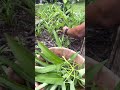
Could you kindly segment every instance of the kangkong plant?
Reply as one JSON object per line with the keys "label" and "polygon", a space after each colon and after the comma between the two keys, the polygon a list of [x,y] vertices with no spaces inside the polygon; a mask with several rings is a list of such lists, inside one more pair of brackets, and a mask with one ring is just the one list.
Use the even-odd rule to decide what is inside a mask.
{"label": "kangkong plant", "polygon": [[81,65],[74,62],[75,57],[79,54],[77,53],[73,54],[68,60],[63,56],[64,57],[59,57],[51,51],[45,46],[42,43],[38,42],[38,48],[42,50],[40,51],[36,50],[36,55],[40,55],[40,57],[43,57],[41,58],[45,60],[42,60],[38,57],[36,57],[36,62],[35,71],[36,75],[35,76],[35,81],[40,84],[37,86],[36,86],[35,90],[39,90],[43,88],[46,90],[76,90],[79,88],[85,88],[85,77],[84,79],[85,70],[84,65]]}

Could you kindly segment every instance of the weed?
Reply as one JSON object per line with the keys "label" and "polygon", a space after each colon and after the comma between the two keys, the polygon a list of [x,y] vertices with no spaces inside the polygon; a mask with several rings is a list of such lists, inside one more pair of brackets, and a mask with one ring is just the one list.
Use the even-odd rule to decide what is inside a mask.
{"label": "weed", "polygon": [[[36,14],[35,12],[36,18],[36,36],[40,36],[40,34],[42,31],[43,30],[47,30],[47,31],[52,37],[56,42],[56,45],[62,47],[60,46],[68,47],[69,43],[69,39],[68,41],[67,37],[62,36],[61,38],[59,37],[58,36],[58,31],[60,31],[63,26],[73,27],[80,24],[80,23],[84,22],[84,10],[81,12],[79,12],[79,10],[75,12],[74,13],[74,9],[73,8],[68,6],[69,8],[68,7],[65,11],[64,7],[63,9],[60,8],[62,7],[57,4],[39,4],[41,5],[36,5]],[[67,42],[66,43],[66,44],[63,43]]]}
{"label": "weed", "polygon": [[[35,79],[36,82],[40,82],[42,84],[35,88],[35,90],[37,90],[43,88],[43,87],[47,89],[44,90],[47,90],[49,87],[49,90],[55,90],[56,88],[60,88],[60,90],[62,89],[63,90],[74,90],[78,87],[84,88],[85,84],[85,78],[84,80],[83,76],[85,73],[84,65],[80,65],[76,63],[73,62],[73,61],[76,57],[79,54],[77,53],[73,54],[67,61],[64,56],[61,58],[59,57],[48,49],[47,47],[42,44],[43,43],[38,42],[38,46],[40,50],[41,48],[41,52],[37,51],[38,54],[42,55],[41,57],[45,60],[44,62],[40,60],[36,62],[35,70],[36,74]],[[71,89],[68,89],[69,88]]]}
{"label": "weed", "polygon": [[7,24],[9,25],[13,25],[15,20],[14,19],[15,15],[14,8],[14,2],[13,4],[12,0],[2,0],[2,5],[0,18]]}
{"label": "weed", "polygon": [[[5,56],[0,56],[0,70],[4,71],[3,72],[0,76],[0,85],[2,84],[3,87],[13,90],[32,90],[32,86],[34,83],[34,67],[33,69],[34,65],[34,55],[33,55],[25,48],[21,45],[16,42],[16,40],[12,39],[14,38],[8,35],[6,35],[6,38],[9,46],[11,50],[15,57],[15,61],[19,62],[17,63],[16,63],[12,60],[13,61],[9,60],[10,59]],[[15,74],[19,76],[20,77],[22,77],[19,79],[24,79],[27,84],[26,85],[26,86],[22,84],[18,83],[16,79],[16,81],[12,79],[15,77],[12,74]],[[11,74],[11,73],[7,73],[7,71],[6,71],[8,67],[10,67],[15,71]],[[28,64],[27,66],[25,65]],[[12,78],[9,78],[10,77]]]}

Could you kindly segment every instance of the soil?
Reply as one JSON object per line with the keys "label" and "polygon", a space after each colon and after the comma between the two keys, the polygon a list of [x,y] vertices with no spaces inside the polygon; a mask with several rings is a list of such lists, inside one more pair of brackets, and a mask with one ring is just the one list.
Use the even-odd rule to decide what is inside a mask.
{"label": "soil", "polygon": [[[102,61],[108,59],[109,59],[113,45],[115,37],[113,36],[116,29],[111,29],[97,28],[93,28],[89,27],[91,28],[87,28],[86,35],[86,42],[87,43],[83,44],[84,39],[79,39],[69,38],[70,42],[70,44],[68,48],[69,48],[75,51],[79,51],[82,50],[82,53],[80,53],[84,58],[85,56],[85,52],[87,56],[91,57],[96,60],[98,61]],[[43,42],[46,46],[51,47],[57,46],[55,44],[55,43],[54,39],[53,41],[50,35],[44,30],[39,38],[38,36],[37,38],[38,40]],[[86,44],[86,48],[85,46]]]}
{"label": "soil", "polygon": [[117,29],[113,28],[109,29],[101,28],[97,27],[99,28],[88,27],[90,28],[86,28],[86,55],[98,61],[103,61],[110,58],[110,56],[113,46],[115,38],[115,34],[117,31]]}
{"label": "soil", "polygon": [[34,40],[35,42],[34,38],[35,40],[34,32],[34,28],[35,26],[33,21],[34,19],[35,18],[31,16],[28,12],[23,9],[16,7],[15,14],[15,22],[13,22],[13,25],[9,25],[0,19],[0,35],[1,33],[0,38],[0,47],[4,45],[5,46],[7,47],[6,38],[5,40],[4,33],[8,33],[10,35],[14,37],[19,41],[21,41],[24,46],[28,48],[33,52],[34,52]]}
{"label": "soil", "polygon": [[[84,39],[79,39],[69,38],[70,42],[70,46],[69,44],[68,48],[73,50],[76,51],[76,52],[81,50],[80,54],[84,57],[85,57],[85,49],[83,43]],[[42,32],[40,37],[37,37],[37,41],[38,40],[44,43],[48,48],[53,47],[57,46],[56,45],[55,42],[49,34],[44,30],[42,31],[44,32]],[[60,37],[62,34],[61,32],[61,34]],[[85,44],[85,43],[84,42],[84,44]]]}

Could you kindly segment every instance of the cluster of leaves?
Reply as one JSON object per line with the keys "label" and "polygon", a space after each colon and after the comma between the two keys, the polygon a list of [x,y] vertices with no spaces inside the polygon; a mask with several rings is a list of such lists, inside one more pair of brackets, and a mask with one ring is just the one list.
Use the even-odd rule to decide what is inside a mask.
{"label": "cluster of leaves", "polygon": [[31,13],[29,14],[34,15],[34,0],[1,0],[0,3],[1,4],[0,9],[0,20],[4,21],[6,24],[10,25],[14,25],[16,23],[15,18],[15,16],[17,12],[16,13],[16,8],[21,8],[27,11],[29,12],[27,13]]}
{"label": "cluster of leaves", "polygon": [[[6,38],[9,46],[15,57],[15,61],[13,60],[8,60],[10,59],[5,56],[0,56],[0,71],[2,71],[1,75],[0,76],[0,86],[2,86],[8,90],[33,90],[32,87],[33,84],[34,86],[34,55],[33,55],[25,48],[17,42],[12,37],[8,35],[6,35]],[[15,74],[21,78],[23,81],[24,79],[25,84],[23,85],[13,79],[15,77],[8,76],[10,75],[7,71],[10,66],[14,72],[14,74]],[[14,63],[17,61],[19,63]]]}
{"label": "cluster of leaves", "polygon": [[[21,45],[17,42],[11,37],[7,35],[6,36],[8,44],[16,59],[15,60],[15,61],[19,62],[19,64],[14,62],[14,60],[13,61],[9,60],[6,56],[0,56],[0,74],[1,72],[0,79],[0,86],[2,86],[6,88],[8,90],[32,90],[31,86],[34,84],[34,77],[37,82],[41,82],[40,85],[41,86],[36,87],[36,90],[37,90],[43,87],[48,88],[48,90],[56,90],[56,88],[61,88],[64,90],[68,89],[73,90],[78,86],[75,85],[78,85],[84,87],[85,83],[83,76],[85,72],[84,66],[78,65],[72,62],[78,53],[75,54],[71,56],[69,60],[67,60],[63,57],[64,58],[61,58],[57,56],[53,53],[45,46],[41,43],[38,44],[42,52],[36,50],[36,55],[41,55],[42,59],[43,57],[45,61],[41,60],[37,57],[33,57],[35,56],[33,55]],[[94,77],[99,71],[103,66],[104,63],[105,65],[105,61],[101,63],[87,69],[86,74],[86,85],[90,83],[90,82],[94,80]],[[6,72],[7,67],[11,67],[18,76],[21,77],[22,80],[23,78],[26,84],[24,85],[22,85],[11,79]],[[98,90],[98,86],[97,88],[95,84],[90,85],[87,87],[91,87],[94,90]],[[115,88],[115,90],[120,90],[120,83],[118,83],[118,84]],[[34,58],[35,60],[36,65],[35,68],[35,77],[34,74]],[[3,51],[3,47],[1,47],[0,50],[1,54]],[[78,81],[79,83],[76,82]]]}
{"label": "cluster of leaves", "polygon": [[[64,57],[61,58],[56,55],[52,52],[45,46],[42,43],[38,42],[38,49],[39,49],[42,51],[36,50],[36,55],[35,64],[36,62],[35,71],[35,81],[39,83],[39,86],[36,87],[35,90],[39,90],[43,88],[46,90],[77,90],[77,88],[79,88],[78,90],[81,88],[85,88],[85,87],[90,89],[91,90],[107,90],[107,88],[101,87],[100,87],[95,83],[94,78],[97,74],[102,68],[106,62],[107,61],[104,61],[100,63],[96,64],[93,66],[88,68],[85,73],[85,69],[84,65],[78,65],[78,64],[73,62],[75,58],[78,54],[78,53],[73,54],[67,61]],[[120,83],[118,83],[118,84],[115,88],[115,90],[119,90],[120,88]],[[40,57],[37,56],[40,55]],[[84,73],[85,74],[85,78],[84,75]]]}
{"label": "cluster of leaves", "polygon": [[67,61],[64,56],[61,58],[59,57],[51,51],[45,46],[42,43],[38,42],[38,48],[41,49],[41,52],[37,50],[36,53],[36,55],[41,55],[41,56],[44,60],[45,61],[40,60],[37,56],[36,58],[35,75],[36,73],[35,77],[35,81],[41,84],[39,86],[35,88],[35,90],[39,90],[44,87],[45,89],[46,90],[57,90],[55,89],[62,90],[76,90],[77,88],[81,89],[79,88],[84,88],[85,86],[85,78],[83,76],[85,73],[85,69],[84,65],[81,65],[74,62],[74,60],[78,54],[78,53],[73,54]]}
{"label": "cluster of leaves", "polygon": [[[62,8],[60,5],[56,4],[38,4],[40,5],[36,5],[35,12],[36,10],[35,16],[36,14],[36,27],[35,32],[36,36],[40,36],[42,31],[45,30],[56,40],[56,44],[58,45],[58,41],[57,43],[58,39],[56,38],[56,34],[58,37],[57,33],[62,30],[60,29],[65,26],[72,27],[73,27],[80,24],[80,23],[84,22],[84,10],[81,10],[81,12],[76,12],[78,11],[74,12],[74,11],[70,4],[66,5]],[[69,44],[69,40],[66,38],[63,39],[64,36],[63,35],[61,39],[59,36],[59,38],[61,45],[58,46],[62,46],[67,47]]]}
{"label": "cluster of leaves", "polygon": [[[61,10],[61,7],[55,4],[46,4],[42,5],[42,4],[40,5],[36,5],[36,13],[35,13],[37,18],[36,19],[36,26],[37,24],[36,32],[38,32],[38,29],[37,29],[39,26],[39,31],[43,31],[41,30],[46,29],[48,30],[48,32],[52,33],[53,30],[58,30],[62,27],[65,26],[72,27],[77,25],[83,22],[84,20],[84,11],[80,13],[81,12],[74,12],[72,8],[71,8],[66,11],[65,12]],[[68,13],[70,14],[67,14]]]}

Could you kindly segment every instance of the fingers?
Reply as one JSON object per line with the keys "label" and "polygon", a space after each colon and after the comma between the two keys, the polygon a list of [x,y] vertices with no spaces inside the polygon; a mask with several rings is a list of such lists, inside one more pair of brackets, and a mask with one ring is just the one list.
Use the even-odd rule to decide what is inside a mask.
{"label": "fingers", "polygon": [[67,34],[67,32],[69,29],[69,27],[65,26],[64,25],[62,33],[63,32],[65,34]]}

